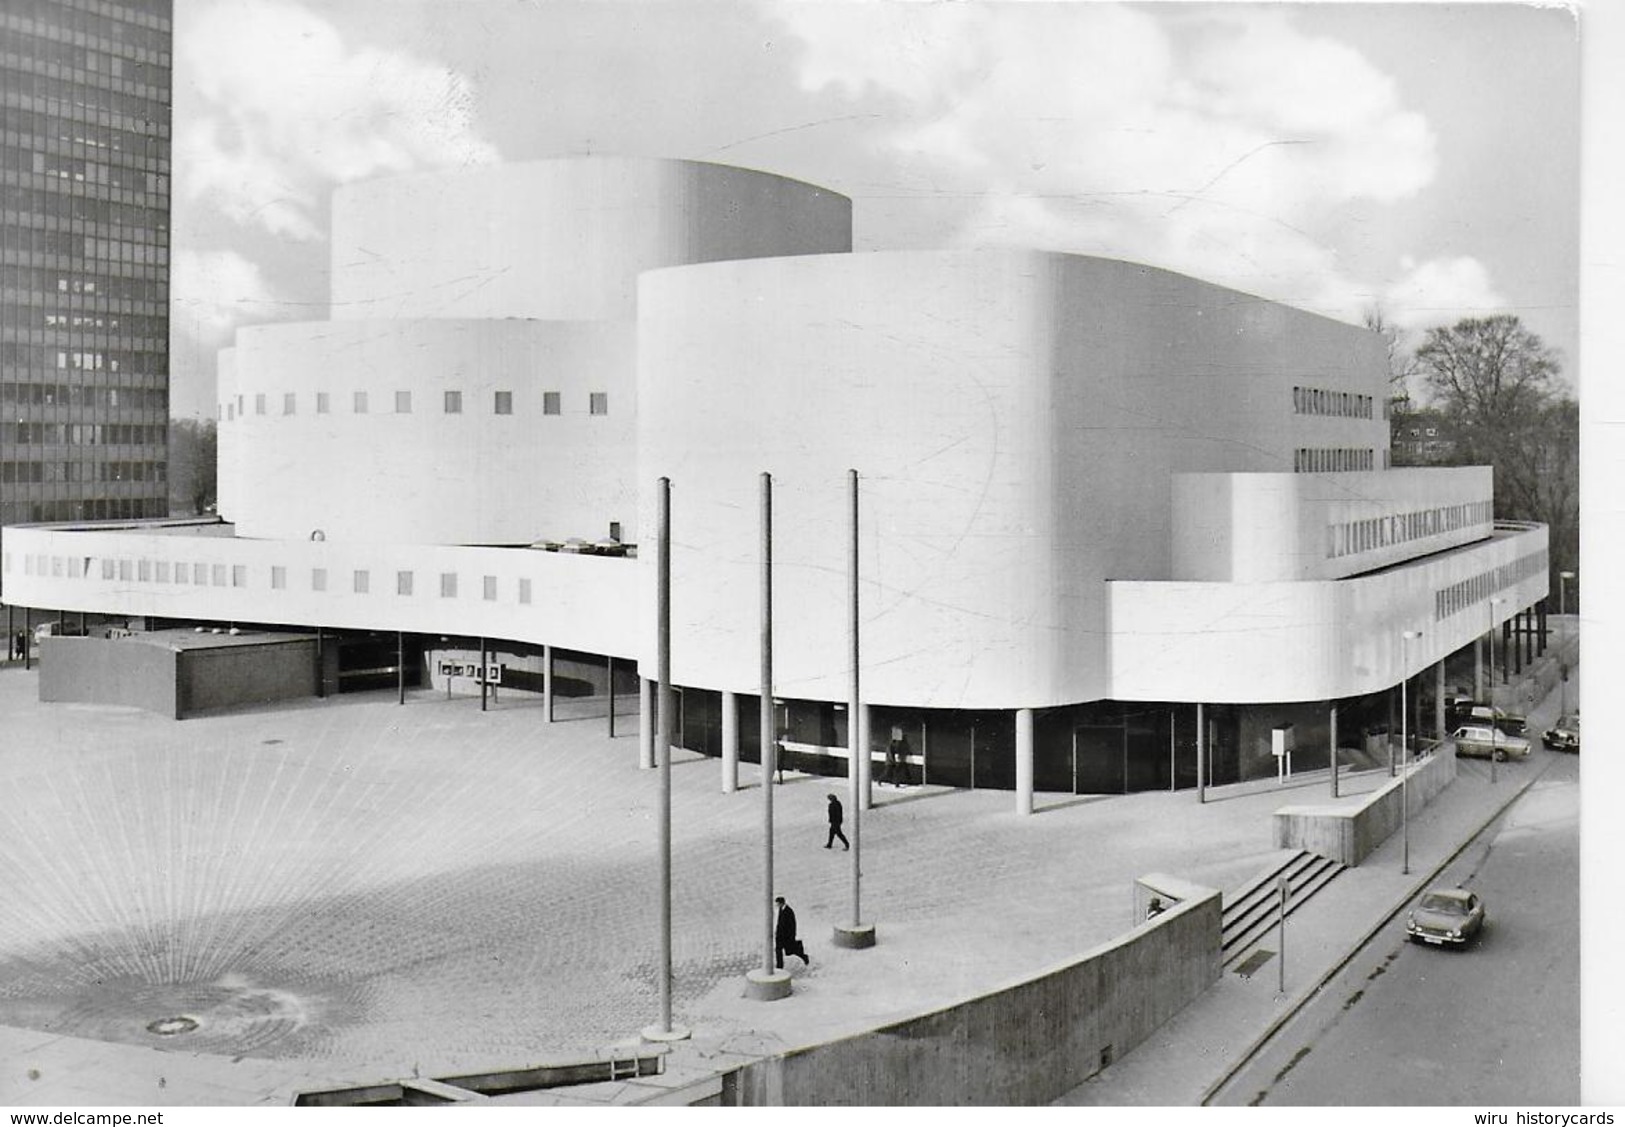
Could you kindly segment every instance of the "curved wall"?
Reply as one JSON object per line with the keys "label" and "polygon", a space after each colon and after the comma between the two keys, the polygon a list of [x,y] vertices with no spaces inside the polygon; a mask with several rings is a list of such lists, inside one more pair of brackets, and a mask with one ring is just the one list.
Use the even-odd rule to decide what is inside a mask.
{"label": "curved wall", "polygon": [[[682,683],[747,692],[756,690],[758,471],[775,471],[776,691],[791,697],[845,699],[846,469],[861,473],[865,697],[919,707],[1011,708],[1067,703],[1109,696],[1107,579],[1169,576],[1173,472],[1290,470],[1294,446],[1321,441],[1385,443],[1382,421],[1294,417],[1292,390],[1309,373],[1366,394],[1383,388],[1382,351],[1372,334],[1165,272],[1120,262],[1032,251],[862,254],[717,264],[647,273],[640,287],[638,477],[645,540],[652,534],[654,480],[673,479],[674,678]],[[645,607],[652,624],[652,565]]]}
{"label": "curved wall", "polygon": [[640,271],[673,265],[775,255],[844,252],[851,250],[851,203],[838,193],[770,174],[699,162],[632,158],[585,157],[507,164],[385,178],[341,187],[333,194],[331,315],[336,318],[519,317],[571,320],[628,319],[635,315],[636,277]]}
{"label": "curved wall", "polygon": [[[243,329],[221,385],[230,417],[221,421],[222,512],[248,537],[305,541],[316,528],[330,541],[521,544],[540,539],[604,539],[611,521],[622,521],[624,539],[636,537],[633,487],[634,340],[627,326],[513,320],[439,321],[343,321],[276,325]],[[608,414],[591,414],[594,394],[603,395]],[[506,392],[509,414],[496,414],[498,392]],[[559,414],[546,414],[548,393],[556,394]],[[459,412],[447,411],[447,392],[457,393]]]}

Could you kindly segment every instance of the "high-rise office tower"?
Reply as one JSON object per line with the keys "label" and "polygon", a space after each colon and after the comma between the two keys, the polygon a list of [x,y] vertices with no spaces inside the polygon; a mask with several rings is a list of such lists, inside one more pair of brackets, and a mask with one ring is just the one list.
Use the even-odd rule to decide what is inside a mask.
{"label": "high-rise office tower", "polygon": [[0,7],[0,201],[0,361],[0,523],[167,516],[168,316],[171,100],[171,0],[6,0]]}

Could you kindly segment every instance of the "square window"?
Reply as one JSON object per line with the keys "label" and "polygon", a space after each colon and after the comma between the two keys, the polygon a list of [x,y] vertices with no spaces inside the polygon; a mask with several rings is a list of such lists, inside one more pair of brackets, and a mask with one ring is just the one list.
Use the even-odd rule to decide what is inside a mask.
{"label": "square window", "polygon": [[483,598],[487,601],[495,601],[497,598],[497,578],[494,576],[483,576]]}
{"label": "square window", "polygon": [[561,414],[561,393],[554,391],[543,392],[543,414],[556,416]]}
{"label": "square window", "polygon": [[286,588],[286,568],[283,566],[273,565],[271,568],[271,585],[272,589],[280,590]]}
{"label": "square window", "polygon": [[396,413],[411,413],[411,395],[410,391],[402,390],[397,390],[394,396],[394,409]]}
{"label": "square window", "polygon": [[[151,581],[152,577],[151,561],[147,559],[141,559],[138,563],[137,577],[139,581],[146,582]],[[53,559],[53,574],[60,574],[60,560]]]}
{"label": "square window", "polygon": [[296,400],[296,393],[284,393],[283,400],[283,409],[282,413],[285,415],[291,415],[295,414]]}
{"label": "square window", "polygon": [[173,582],[176,584],[187,584],[189,577],[189,570],[187,565],[182,562],[175,562],[173,572]]}
{"label": "square window", "polygon": [[329,413],[330,407],[329,393],[325,392],[316,392],[316,413],[323,414]]}
{"label": "square window", "polygon": [[608,398],[607,393],[599,392],[592,392],[589,397],[589,406],[590,414],[596,416],[608,415]]}
{"label": "square window", "polygon": [[494,413],[498,415],[512,415],[512,391],[495,391],[494,396]]}
{"label": "square window", "polygon": [[528,578],[520,578],[518,585],[518,596],[520,604],[531,604],[531,580]]}
{"label": "square window", "polygon": [[226,564],[213,564],[210,568],[210,585],[218,587],[222,587],[226,585]]}
{"label": "square window", "polygon": [[266,410],[266,402],[264,393],[256,393],[255,398],[255,415],[264,415]]}
{"label": "square window", "polygon": [[311,578],[311,586],[313,591],[325,591],[327,587],[327,573],[325,568],[313,568]]}
{"label": "square window", "polygon": [[353,573],[353,592],[359,594],[366,594],[369,590],[369,581],[370,579],[368,570],[355,570]]}
{"label": "square window", "polygon": [[169,561],[157,561],[155,581],[159,583],[167,583],[171,582],[171,566]]}
{"label": "square window", "polygon": [[440,589],[441,597],[457,597],[457,573],[442,573],[440,577]]}
{"label": "square window", "polygon": [[413,592],[413,571],[397,571],[397,594],[403,596],[410,596]]}
{"label": "square window", "polygon": [[462,398],[460,390],[446,390],[444,394],[444,412],[448,414],[458,414],[462,412]]}
{"label": "square window", "polygon": [[208,567],[205,563],[195,562],[192,569],[194,585],[203,586],[208,586]]}
{"label": "square window", "polygon": [[231,577],[233,587],[245,587],[247,584],[247,569],[245,565],[233,565]]}
{"label": "square window", "polygon": [[355,391],[353,395],[353,413],[368,413],[368,395],[366,391]]}

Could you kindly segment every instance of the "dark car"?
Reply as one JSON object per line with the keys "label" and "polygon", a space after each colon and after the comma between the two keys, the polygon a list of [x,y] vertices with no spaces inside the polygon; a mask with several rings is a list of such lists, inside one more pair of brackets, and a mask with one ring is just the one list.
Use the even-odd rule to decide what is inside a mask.
{"label": "dark car", "polygon": [[1480,724],[1488,724],[1509,735],[1522,736],[1527,733],[1527,720],[1525,716],[1507,712],[1497,707],[1482,705],[1474,705],[1469,711],[1468,715],[1461,723]]}
{"label": "dark car", "polygon": [[1563,715],[1555,725],[1544,732],[1542,739],[1544,747],[1553,750],[1578,753],[1580,749],[1580,719],[1578,714]]}
{"label": "dark car", "polygon": [[1406,928],[1410,941],[1434,945],[1464,945],[1481,933],[1486,919],[1483,901],[1476,893],[1457,888],[1431,890],[1425,894],[1408,916]]}

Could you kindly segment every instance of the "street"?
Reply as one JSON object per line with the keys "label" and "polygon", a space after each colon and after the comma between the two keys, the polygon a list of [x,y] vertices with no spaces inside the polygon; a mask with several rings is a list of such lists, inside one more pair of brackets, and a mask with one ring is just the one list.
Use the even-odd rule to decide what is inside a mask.
{"label": "street", "polygon": [[1580,1100],[1579,829],[1579,757],[1544,751],[1532,718],[1535,747],[1527,763],[1502,765],[1501,771],[1541,772],[1539,780],[1429,884],[1477,890],[1487,903],[1487,927],[1479,940],[1458,951],[1425,947],[1407,942],[1401,911],[1211,1101],[1223,1105],[1563,1105]]}

